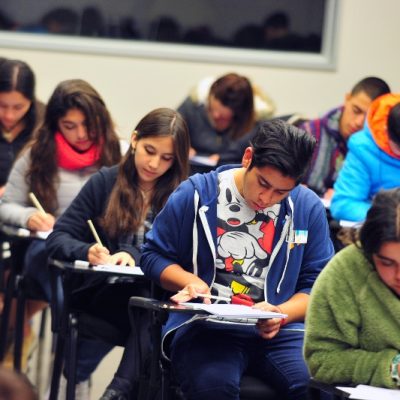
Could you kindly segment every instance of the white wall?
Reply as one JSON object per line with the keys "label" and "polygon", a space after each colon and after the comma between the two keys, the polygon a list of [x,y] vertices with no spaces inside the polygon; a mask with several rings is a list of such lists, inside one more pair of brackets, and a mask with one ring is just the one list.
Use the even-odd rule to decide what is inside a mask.
{"label": "white wall", "polygon": [[195,82],[207,75],[221,75],[227,72],[234,71],[245,75],[258,84],[275,100],[278,108],[278,114],[301,112],[311,117],[341,103],[345,93],[360,79],[369,75],[376,75],[386,80],[394,92],[400,92],[399,76],[400,72],[399,31],[398,17],[400,13],[400,0],[343,0],[340,7],[338,33],[339,46],[337,67],[335,71],[323,71],[221,64],[153,60],[125,57],[86,55],[17,49],[0,48],[0,56],[23,59],[31,65],[37,75],[39,99],[46,101],[57,83],[61,80],[78,77],[88,80],[103,96],[122,135],[127,136],[141,117],[155,107],[164,106],[175,107],[181,102]]}

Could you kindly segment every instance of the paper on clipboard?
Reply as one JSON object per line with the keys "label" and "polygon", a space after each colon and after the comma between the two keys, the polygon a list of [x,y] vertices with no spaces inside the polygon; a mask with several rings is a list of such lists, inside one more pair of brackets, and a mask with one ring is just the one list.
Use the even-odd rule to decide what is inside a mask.
{"label": "paper on clipboard", "polygon": [[199,310],[203,310],[213,315],[221,317],[230,318],[250,318],[259,319],[282,318],[286,318],[288,315],[280,313],[265,311],[250,307],[242,305],[234,304],[215,304],[193,303],[187,302],[181,304],[191,308]]}

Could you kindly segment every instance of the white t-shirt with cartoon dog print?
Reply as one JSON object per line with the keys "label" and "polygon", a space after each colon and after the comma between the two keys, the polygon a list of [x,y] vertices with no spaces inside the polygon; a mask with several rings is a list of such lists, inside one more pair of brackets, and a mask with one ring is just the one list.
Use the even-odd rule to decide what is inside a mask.
{"label": "white t-shirt with cartoon dog print", "polygon": [[234,179],[234,169],[230,169],[219,174],[219,191],[217,209],[217,245],[216,278],[213,287],[213,292],[221,296],[228,297],[237,294],[245,294],[250,296],[254,302],[264,301],[263,291],[266,271],[272,250],[275,229],[280,209],[280,204],[259,211],[251,209],[237,189]]}

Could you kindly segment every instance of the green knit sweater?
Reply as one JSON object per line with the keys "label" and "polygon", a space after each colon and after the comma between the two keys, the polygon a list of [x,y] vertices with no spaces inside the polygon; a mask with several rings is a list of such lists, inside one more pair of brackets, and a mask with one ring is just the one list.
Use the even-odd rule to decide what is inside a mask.
{"label": "green knit sweater", "polygon": [[331,260],[319,276],[313,287],[306,319],[306,329],[304,349],[304,355],[312,376],[316,379],[326,383],[347,384],[368,384],[381,387],[395,388],[396,386],[390,376],[390,368],[392,360],[400,351],[400,300],[380,279],[373,266],[356,246],[351,245],[340,252]]}

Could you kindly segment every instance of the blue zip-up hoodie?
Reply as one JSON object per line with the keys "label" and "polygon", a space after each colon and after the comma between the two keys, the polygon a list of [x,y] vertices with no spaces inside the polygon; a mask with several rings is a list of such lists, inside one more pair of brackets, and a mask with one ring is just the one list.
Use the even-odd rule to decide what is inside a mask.
{"label": "blue zip-up hoodie", "polygon": [[[188,271],[197,275],[211,287],[215,278],[215,266],[217,242],[217,216],[218,172],[238,166],[224,166],[206,174],[196,174],[181,184],[171,196],[164,208],[155,219],[152,229],[147,236],[147,241],[143,248],[141,263],[141,267],[147,277],[159,283],[162,271],[171,264],[178,264]],[[264,287],[265,301],[275,305],[285,302],[296,293],[309,293],[314,282],[321,270],[334,254],[333,245],[331,243],[325,210],[319,198],[308,188],[297,185],[282,202],[274,239],[273,249]],[[190,315],[181,313],[171,313],[164,330],[165,335],[180,326],[197,319]],[[301,243],[304,239],[306,231],[307,243]]]}

